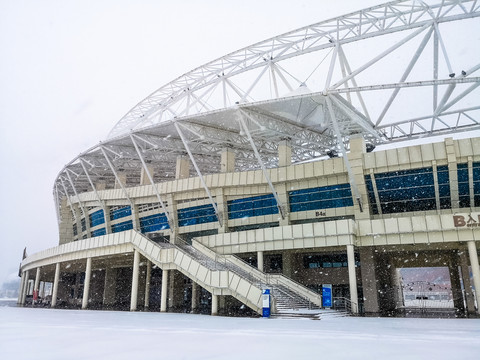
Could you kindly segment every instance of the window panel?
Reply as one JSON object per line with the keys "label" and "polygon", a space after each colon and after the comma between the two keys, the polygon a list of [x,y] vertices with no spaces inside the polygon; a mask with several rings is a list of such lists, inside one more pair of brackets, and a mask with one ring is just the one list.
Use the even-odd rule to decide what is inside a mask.
{"label": "window panel", "polygon": [[313,188],[297,190],[289,192],[290,211],[294,212],[312,210],[353,206],[353,202],[349,183],[337,185]]}
{"label": "window panel", "polygon": [[167,229],[169,228],[169,225],[166,217],[164,213],[160,213],[162,214],[155,214],[153,215],[140,218],[140,222],[141,232],[145,233]]}

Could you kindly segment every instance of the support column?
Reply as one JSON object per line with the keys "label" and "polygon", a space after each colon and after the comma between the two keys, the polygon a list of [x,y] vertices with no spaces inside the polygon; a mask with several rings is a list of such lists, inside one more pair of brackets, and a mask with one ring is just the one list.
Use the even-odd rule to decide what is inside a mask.
{"label": "support column", "polygon": [[146,272],[145,287],[144,306],[144,307],[146,311],[149,307],[150,287],[151,277],[151,273],[152,265],[151,261],[147,260],[147,267]]}
{"label": "support column", "polygon": [[221,171],[222,173],[233,172],[235,171],[235,154],[232,149],[223,149],[221,153]]}
{"label": "support column", "polygon": [[218,315],[218,295],[214,295],[212,292],[212,304],[211,315],[214,316]]}
{"label": "support column", "polygon": [[471,268],[472,270],[473,282],[475,289],[475,293],[477,301],[477,314],[480,314],[480,269],[476,245],[474,240],[467,241]]}
{"label": "support column", "polygon": [[137,249],[136,251],[135,249],[134,254],[133,273],[132,277],[132,281],[131,298],[130,311],[137,311],[138,290],[139,274],[140,254]]}
{"label": "support column", "polygon": [[168,282],[169,270],[163,270],[162,268],[162,280],[161,299],[161,307],[160,311],[162,312],[166,312],[167,310],[167,301],[168,295],[167,297],[168,286]]}
{"label": "support column", "polygon": [[290,166],[291,164],[291,144],[290,140],[283,140],[279,142],[278,147],[278,166],[281,167]]}
{"label": "support column", "polygon": [[379,281],[377,280],[376,267],[375,254],[373,248],[368,248],[363,247],[359,248],[360,254],[361,271],[363,291],[364,303],[364,310],[366,315],[371,315],[376,316],[380,313],[378,294],[378,287]]}
{"label": "support column", "polygon": [[450,256],[449,263],[449,272],[451,285],[451,289],[453,297],[453,301],[456,311],[462,313],[460,314],[465,314],[465,309],[464,300],[461,288],[461,281],[460,277],[459,268],[458,257],[456,253]]}
{"label": "support column", "polygon": [[51,307],[53,308],[56,306],[57,298],[60,273],[60,263],[56,263],[55,273],[53,287],[51,303]]}
{"label": "support column", "polygon": [[113,306],[115,301],[116,284],[117,278],[117,270],[113,268],[109,268],[107,267],[105,271],[104,293],[103,296],[103,305],[104,307]]}
{"label": "support column", "polygon": [[[370,219],[370,212],[368,204],[368,193],[366,188],[363,164],[363,157],[366,152],[366,144],[363,136],[359,135],[350,137],[350,152],[348,155],[348,160],[350,164],[351,172],[354,182],[350,181],[352,185],[352,194],[356,194],[353,187],[357,187],[358,194],[360,197],[362,206],[358,203],[357,199],[353,199],[354,203],[355,219]],[[380,204],[378,204],[379,208]]]}
{"label": "support column", "polygon": [[34,287],[34,294],[32,302],[32,304],[35,304],[35,298],[39,299],[38,298],[39,296],[39,292],[40,274],[41,268],[37,266],[36,273]]}
{"label": "support column", "polygon": [[460,264],[465,297],[466,298],[467,312],[469,314],[475,314],[475,307],[473,289],[471,282],[469,271],[468,261],[466,251],[461,251],[459,254],[460,259]]}
{"label": "support column", "polygon": [[293,273],[293,255],[291,251],[284,251],[282,255],[283,271],[283,275],[289,278],[291,278]]}
{"label": "support column", "polygon": [[181,179],[188,178],[190,173],[190,162],[188,157],[186,156],[179,156],[177,157],[176,166],[176,179]]}
{"label": "support column", "polygon": [[355,265],[354,246],[352,245],[347,245],[347,255],[348,269],[349,279],[350,297],[353,315],[358,313],[358,300],[357,285]]}
{"label": "support column", "polygon": [[120,189],[123,187],[121,186],[126,186],[127,180],[127,174],[123,171],[117,171],[117,179],[116,177],[114,188],[116,189]]}
{"label": "support column", "polygon": [[21,273],[21,279],[18,294],[19,294],[17,300],[17,305],[21,305],[22,303],[24,289],[25,283],[25,273],[23,270]]}
{"label": "support column", "polygon": [[222,226],[218,228],[218,233],[220,234],[229,232],[228,225],[228,207],[226,197],[223,188],[219,187],[221,188],[216,189],[216,193],[215,196],[217,204],[218,213],[222,218],[222,222],[221,220]]}
{"label": "support column", "polygon": [[193,281],[192,284],[192,299],[191,303],[192,303],[191,307],[191,311],[192,313],[196,313],[198,309],[198,296],[199,290],[198,292],[199,285]]}
{"label": "support column", "polygon": [[91,276],[92,262],[92,258],[88,256],[86,264],[85,276],[83,293],[82,300],[82,309],[86,309],[88,307],[88,303],[90,287]]}
{"label": "support column", "polygon": [[450,187],[451,205],[452,209],[459,209],[459,200],[458,183],[457,162],[454,143],[453,138],[447,138],[443,141],[445,142],[445,147],[447,156],[449,177]]}
{"label": "support column", "polygon": [[25,273],[24,271],[25,277],[25,278],[23,286],[21,301],[21,302],[22,307],[25,303],[26,298],[28,290],[29,276],[29,271],[28,269]]}
{"label": "support column", "polygon": [[263,251],[258,251],[257,254],[257,266],[260,271],[264,272],[264,255]]}
{"label": "support column", "polygon": [[139,218],[138,205],[135,204],[131,209],[131,217],[133,228],[134,230],[141,231],[140,220]]}
{"label": "support column", "polygon": [[[146,172],[144,168],[142,166],[140,180],[140,185],[150,185],[150,181]],[[147,165],[147,170],[151,175],[153,179],[154,172],[154,170],[153,166],[149,165]]]}

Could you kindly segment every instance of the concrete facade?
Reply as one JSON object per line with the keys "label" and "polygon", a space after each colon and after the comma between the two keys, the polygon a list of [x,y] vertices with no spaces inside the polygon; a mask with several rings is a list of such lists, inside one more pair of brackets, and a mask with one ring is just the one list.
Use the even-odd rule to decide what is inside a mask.
{"label": "concrete facade", "polygon": [[[480,272],[478,262],[480,225],[480,138],[453,140],[394,149],[366,152],[364,138],[352,138],[348,158],[354,178],[349,176],[344,158],[338,157],[292,166],[288,140],[279,145],[280,167],[265,169],[285,212],[283,218],[275,206],[259,214],[253,210],[243,216],[234,215],[233,206],[244,199],[250,204],[272,193],[262,170],[235,172],[235,159],[228,149],[222,153],[221,172],[203,176],[223,219],[222,225],[210,212],[211,202],[199,177],[190,175],[190,162],[187,156],[177,158],[176,179],[154,184],[166,202],[173,227],[147,231],[147,219],[164,214],[152,185],[148,184],[142,169],[141,184],[120,188],[116,178],[112,189],[95,189],[61,201],[73,208],[77,217],[74,221],[66,205],[61,215],[59,247],[30,256],[22,262],[22,288],[18,303],[25,304],[29,279],[35,282],[34,288],[37,292],[41,282],[52,282],[51,307],[60,305],[99,308],[115,307],[133,311],[146,308],[168,311],[199,311],[202,306],[215,314],[228,314],[244,305],[258,313],[258,290],[243,293],[241,277],[234,281],[232,271],[223,273],[220,264],[236,255],[264,274],[279,274],[320,294],[322,284],[333,284],[334,296],[350,301],[352,312],[368,315],[388,315],[401,313],[406,309],[398,269],[418,267],[448,267],[450,276],[450,295],[456,315],[477,316],[480,296]],[[218,269],[192,270],[194,262],[201,269],[201,261],[170,246],[169,242],[190,245],[218,264]],[[385,179],[417,174],[430,179],[432,183],[416,182],[408,189],[389,188]],[[342,206],[331,202],[340,185],[350,196]],[[91,215],[107,209],[110,214],[94,225]],[[296,208],[296,196],[303,196],[306,200]],[[415,208],[417,202],[425,201],[425,209]],[[105,229],[101,236],[93,236],[95,231]],[[133,225],[127,229],[121,226],[129,221]],[[99,205],[98,196],[106,206],[102,209]],[[243,205],[242,211],[250,211],[249,205]],[[398,193],[413,193],[410,198]],[[134,208],[121,212],[132,203]],[[126,184],[126,175],[118,176]],[[160,301],[153,300],[160,293]],[[88,214],[83,217],[82,207]]]}

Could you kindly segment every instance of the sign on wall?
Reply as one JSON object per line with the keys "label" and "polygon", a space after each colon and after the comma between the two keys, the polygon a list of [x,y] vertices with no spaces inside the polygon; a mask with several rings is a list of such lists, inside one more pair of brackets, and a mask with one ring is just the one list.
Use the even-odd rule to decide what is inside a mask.
{"label": "sign on wall", "polygon": [[332,285],[330,284],[323,284],[322,287],[322,301],[323,307],[331,307],[332,305]]}
{"label": "sign on wall", "polygon": [[457,227],[480,227],[480,215],[477,215],[469,214],[467,215],[453,215],[454,226]]}

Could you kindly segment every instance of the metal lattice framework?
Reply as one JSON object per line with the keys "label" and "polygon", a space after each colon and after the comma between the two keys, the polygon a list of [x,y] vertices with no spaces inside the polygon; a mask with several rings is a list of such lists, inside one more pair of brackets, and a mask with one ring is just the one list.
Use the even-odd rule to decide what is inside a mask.
{"label": "metal lattice framework", "polygon": [[[372,145],[480,129],[480,76],[479,39],[467,35],[480,29],[480,0],[438,0],[426,1],[400,0],[369,8],[299,29],[258,43],[215,60],[185,74],[157,90],[130,110],[112,129],[107,140],[79,155],[63,168],[55,181],[54,193],[58,208],[61,197],[71,197],[92,189],[99,180],[112,187],[120,172],[127,174],[127,186],[138,184],[142,167],[154,183],[174,179],[175,163],[178,156],[189,156],[194,168],[191,172],[203,180],[203,174],[219,172],[221,151],[227,148],[234,152],[236,170],[264,169],[278,165],[278,144],[287,140],[291,146],[293,163],[321,157],[333,149],[345,153],[350,135],[362,134]],[[95,191],[100,205],[103,201]]]}

